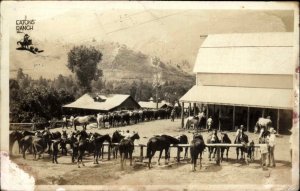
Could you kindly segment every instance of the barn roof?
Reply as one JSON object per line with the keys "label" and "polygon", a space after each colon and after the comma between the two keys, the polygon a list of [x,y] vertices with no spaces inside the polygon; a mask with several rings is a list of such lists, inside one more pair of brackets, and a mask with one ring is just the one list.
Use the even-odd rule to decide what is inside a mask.
{"label": "barn roof", "polygon": [[295,42],[293,33],[284,32],[280,33],[250,33],[228,34],[218,34],[208,35],[208,36],[200,47],[194,67],[194,73],[232,73],[255,74],[277,74],[292,75],[294,71],[294,58],[293,56],[294,52],[293,47]]}
{"label": "barn roof", "polygon": [[272,108],[281,109],[292,109],[293,105],[293,89],[285,89],[273,88],[275,89],[267,88],[232,87],[220,86],[199,86],[195,85],[182,97],[180,99],[181,102],[199,102],[209,104],[226,105],[230,105],[250,107]]}
{"label": "barn roof", "polygon": [[[97,110],[108,111],[120,105],[126,100],[132,96],[128,95],[118,94],[100,95],[90,94],[86,93],[75,101],[69,104],[62,106],[65,108],[75,108],[84,109]],[[93,99],[97,97],[99,98],[99,101],[95,101],[95,99]]]}
{"label": "barn roof", "polygon": [[[157,103],[155,102],[149,101],[151,102],[141,101],[137,103],[143,108],[145,108],[156,109],[156,105]],[[163,107],[164,106],[169,106],[165,103],[158,103],[158,109],[159,108]]]}

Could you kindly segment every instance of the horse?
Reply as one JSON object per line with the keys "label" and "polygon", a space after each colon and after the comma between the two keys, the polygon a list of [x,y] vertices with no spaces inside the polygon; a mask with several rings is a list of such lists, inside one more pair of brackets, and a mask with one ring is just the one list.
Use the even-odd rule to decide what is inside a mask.
{"label": "horse", "polygon": [[73,123],[73,124],[75,131],[77,130],[76,125],[81,124],[82,124],[83,128],[83,130],[86,130],[87,123],[88,124],[93,120],[95,120],[95,117],[92,115],[88,116],[79,116],[74,118]]}
{"label": "horse", "polygon": [[74,117],[75,116],[71,116],[68,120],[67,117],[68,116],[64,116],[62,120],[63,120],[63,129],[64,127],[68,128],[69,121],[71,124],[70,125],[72,128]]}
{"label": "horse", "polygon": [[132,166],[132,155],[134,148],[134,141],[135,139],[139,139],[140,137],[138,133],[135,133],[127,139],[122,139],[120,143],[119,148],[121,164],[121,168],[123,171],[124,167],[124,163],[126,166],[126,160],[128,157],[129,155],[130,161],[130,166]]}
{"label": "horse", "polygon": [[[189,143],[188,140],[187,136],[183,134],[182,135],[175,137],[179,140],[179,144],[188,144]],[[188,147],[185,148],[184,159],[188,156],[187,155]],[[181,147],[179,147],[179,151],[182,152],[183,150],[183,148]]]}
{"label": "horse", "polygon": [[[220,142],[222,143],[231,144],[231,141],[227,133],[221,132],[221,140]],[[229,148],[231,147],[221,147],[221,163],[223,160],[223,155],[225,151],[226,148],[226,159],[228,162],[228,156]]]}
{"label": "horse", "polygon": [[[120,143],[121,141],[125,136],[121,135],[120,131],[117,130],[113,133],[112,138],[112,143]],[[112,149],[113,157],[116,158],[117,158],[117,155],[119,147],[118,145],[112,145]]]}
{"label": "horse", "polygon": [[[234,142],[236,144],[243,144],[243,146],[242,147],[238,147],[236,148],[237,160],[238,162],[239,153],[239,149],[241,152],[241,158],[240,158],[241,160],[244,159],[244,153],[247,153],[247,147],[248,141],[249,143],[248,136],[244,133],[243,129],[242,131],[240,131]],[[248,164],[247,158],[245,158],[246,163]]]}
{"label": "horse", "polygon": [[264,117],[259,118],[255,126],[255,133],[259,132],[262,128],[265,130],[266,130],[270,127],[272,126],[272,122],[269,116],[266,118],[262,118]]}
{"label": "horse", "polygon": [[78,152],[79,142],[77,138],[76,138],[78,134],[76,132],[72,132],[68,137],[67,140],[70,144],[72,151],[71,159],[73,164],[75,162],[75,158],[79,157],[78,156]]}
{"label": "horse", "polygon": [[18,142],[19,152],[20,154],[21,148],[20,141],[23,137],[22,133],[18,131],[12,131],[9,135],[9,153],[12,154],[12,149],[15,142],[16,141]]}
{"label": "horse", "polygon": [[186,129],[190,129],[191,127],[191,125],[193,125],[193,129],[198,129],[198,128],[203,126],[204,124],[205,126],[205,114],[206,113],[202,112],[200,113],[196,116],[191,116],[187,118],[185,127]]}
{"label": "horse", "polygon": [[97,128],[100,128],[100,124],[103,123],[103,127],[105,127],[106,116],[107,115],[103,114],[98,113],[97,116],[96,120],[97,122]]}
{"label": "horse", "polygon": [[100,151],[103,145],[103,142],[106,141],[110,143],[111,145],[111,138],[108,134],[104,135],[101,135],[97,133],[94,133],[91,138],[92,141],[94,145],[94,164],[99,164],[98,161],[98,159],[101,153]]}
{"label": "horse", "polygon": [[32,141],[34,156],[34,160],[36,160],[36,156],[38,151],[39,151],[38,156],[39,154],[39,158],[42,153],[44,153],[45,147],[46,149],[49,142],[51,139],[51,135],[49,133],[45,132],[44,133],[43,131],[42,136],[34,136]]}
{"label": "horse", "polygon": [[85,151],[88,150],[89,144],[90,143],[88,139],[89,135],[87,134],[85,130],[80,131],[82,132],[77,133],[77,136],[79,136],[78,145],[78,151],[79,153],[77,158],[77,162],[78,168],[80,168],[79,161],[81,161],[82,165],[85,166],[82,160],[83,156]]}
{"label": "horse", "polygon": [[[214,131],[214,132],[210,134],[207,140],[207,143],[210,144],[210,143],[214,144],[219,143],[221,142],[218,137],[217,134],[217,130]],[[210,147],[208,148],[209,154],[209,161],[211,161],[211,154],[213,153],[213,157],[212,158],[215,158],[215,155],[217,151],[217,148],[215,147]]]}
{"label": "horse", "polygon": [[149,158],[149,162],[148,164],[149,170],[151,167],[151,160],[154,155],[156,151],[160,151],[158,162],[159,166],[160,164],[160,160],[163,150],[165,150],[165,164],[168,158],[168,154],[170,146],[170,144],[179,144],[179,140],[171,136],[165,135],[161,135],[159,136],[155,136],[149,139],[148,143],[147,144],[147,158]]}
{"label": "horse", "polygon": [[202,158],[202,154],[206,146],[204,142],[203,136],[199,134],[195,134],[193,137],[193,140],[191,142],[190,151],[191,157],[192,171],[195,171],[196,169],[196,165],[199,154],[200,154],[200,169],[202,166],[202,162],[201,164]]}
{"label": "horse", "polygon": [[58,145],[62,143],[61,142],[64,140],[60,138],[60,139],[51,140],[53,149],[51,150],[53,150],[52,157],[52,163],[56,162],[54,163],[58,164],[57,157],[59,150]]}
{"label": "horse", "polygon": [[25,156],[26,150],[32,147],[33,136],[31,135],[27,135],[25,136],[20,140],[20,144],[23,156],[24,160],[25,158]]}
{"label": "horse", "polygon": [[17,41],[17,45],[19,45],[20,44],[22,48],[28,49],[28,46],[31,45],[32,45],[32,41],[33,40],[29,39],[26,41]]}

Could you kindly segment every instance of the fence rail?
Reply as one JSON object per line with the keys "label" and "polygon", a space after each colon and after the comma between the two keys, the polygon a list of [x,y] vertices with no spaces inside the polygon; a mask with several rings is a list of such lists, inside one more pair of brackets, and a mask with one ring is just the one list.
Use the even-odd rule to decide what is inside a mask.
{"label": "fence rail", "polygon": [[[228,144],[220,143],[218,144],[206,144],[207,147],[216,147],[217,149],[216,165],[220,165],[220,148],[223,147],[242,147],[246,145],[240,144]],[[191,144],[171,144],[170,147],[177,148],[177,162],[181,161],[180,160],[180,148],[189,147],[191,147]],[[144,158],[144,147],[147,147],[147,145],[143,144],[134,144],[134,147],[140,147],[140,161],[142,162]],[[111,150],[109,145],[119,146],[119,143],[112,143],[110,144],[106,142],[102,144],[108,147],[108,160],[110,160]],[[252,146],[256,148],[261,148],[259,147],[264,146],[267,144],[256,144]],[[103,146],[102,151],[102,157],[103,159],[104,148]]]}

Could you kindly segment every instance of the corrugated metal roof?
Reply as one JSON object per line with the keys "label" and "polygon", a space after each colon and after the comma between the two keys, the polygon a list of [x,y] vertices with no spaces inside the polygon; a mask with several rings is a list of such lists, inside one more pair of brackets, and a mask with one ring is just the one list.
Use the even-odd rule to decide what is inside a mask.
{"label": "corrugated metal roof", "polygon": [[218,86],[198,86],[194,85],[180,100],[182,102],[199,102],[208,104],[227,105],[231,105],[251,107],[271,108],[284,109],[292,109],[293,105],[293,89],[281,89],[259,88],[232,87]]}
{"label": "corrugated metal roof", "polygon": [[126,99],[130,97],[130,95],[115,94],[103,95],[98,95],[101,99],[105,98],[106,100],[102,102],[100,102],[94,101],[93,97],[92,96],[88,94],[85,94],[79,98],[74,102],[63,106],[63,107],[68,108],[76,108],[85,109],[98,110],[107,111],[112,109],[122,104]]}
{"label": "corrugated metal roof", "polygon": [[285,32],[287,33],[257,33],[225,34],[208,35],[199,50],[194,68],[194,72],[215,73],[236,73],[259,74],[293,74],[294,70],[293,52],[294,34]]}

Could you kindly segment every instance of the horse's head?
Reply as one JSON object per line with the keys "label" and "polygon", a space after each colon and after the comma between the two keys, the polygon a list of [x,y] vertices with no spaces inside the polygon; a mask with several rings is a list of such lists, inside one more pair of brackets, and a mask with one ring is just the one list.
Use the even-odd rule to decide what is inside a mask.
{"label": "horse's head", "polygon": [[139,139],[140,139],[140,137],[137,131],[136,133],[134,133],[131,137],[132,140]]}
{"label": "horse's head", "polygon": [[197,133],[193,135],[193,139],[198,139],[203,140],[203,136],[201,134],[197,134]]}

